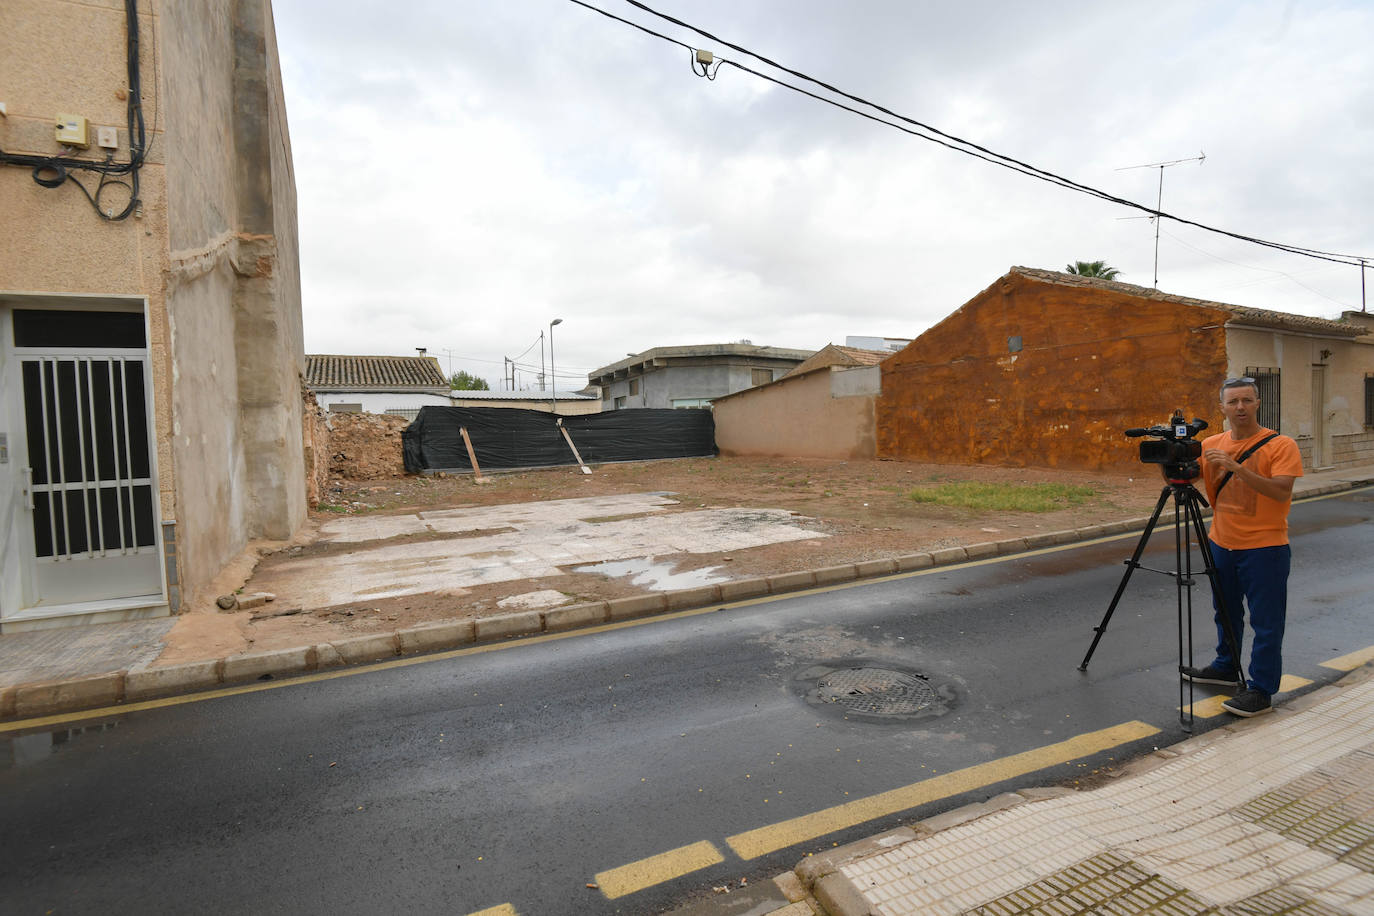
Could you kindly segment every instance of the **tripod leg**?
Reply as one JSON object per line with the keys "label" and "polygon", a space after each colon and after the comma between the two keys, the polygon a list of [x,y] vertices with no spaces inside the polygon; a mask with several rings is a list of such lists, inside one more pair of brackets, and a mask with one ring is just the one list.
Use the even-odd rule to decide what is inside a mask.
{"label": "tripod leg", "polygon": [[1243,675],[1244,669],[1240,636],[1235,630],[1230,612],[1232,596],[1228,596],[1220,586],[1220,576],[1210,549],[1205,527],[1197,501],[1201,498],[1194,493],[1188,503],[1189,517],[1199,540],[1205,570],[1218,605],[1221,609],[1216,615],[1226,643],[1235,661],[1242,684],[1249,684]]}
{"label": "tripod leg", "polygon": [[1171,494],[1171,487],[1166,485],[1162,492],[1131,557],[1126,563],[1127,568],[1103,618],[1094,629],[1095,635],[1088,650],[1079,666],[1078,671],[1086,671],[1088,664],[1100,641],[1135,569],[1139,567],[1139,561],[1147,545],[1150,536]]}
{"label": "tripod leg", "polygon": [[[1195,583],[1192,577],[1192,559],[1190,539],[1192,516],[1188,490],[1179,489],[1175,491],[1175,519],[1177,618],[1179,662],[1179,669],[1182,674],[1184,657],[1185,631],[1187,634],[1188,658],[1191,664],[1192,588]],[[1181,726],[1188,732],[1192,732],[1195,720],[1194,710],[1194,685],[1190,679],[1185,689],[1183,679],[1179,680],[1179,718]]]}

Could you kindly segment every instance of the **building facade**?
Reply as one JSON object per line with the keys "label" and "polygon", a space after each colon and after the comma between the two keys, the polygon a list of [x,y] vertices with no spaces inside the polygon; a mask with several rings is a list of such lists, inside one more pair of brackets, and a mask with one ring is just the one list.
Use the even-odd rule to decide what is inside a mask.
{"label": "building facade", "polygon": [[398,357],[393,356],[306,355],[305,381],[321,408],[329,412],[360,412],[396,415],[413,419],[423,405],[450,406],[449,385],[436,358],[431,356]]}
{"label": "building facade", "polygon": [[1368,463],[1371,431],[1366,422],[1374,357],[1367,325],[1348,314],[1338,321],[1187,298],[1133,285],[1018,266],[882,364],[882,390],[876,405],[878,458],[944,463],[1103,469],[1137,462],[1139,440],[1125,438],[1123,429],[1166,423],[1173,409],[1207,420],[1212,431],[1222,429],[1218,384],[1227,377],[1250,375],[1258,379],[1262,402],[1260,422],[1296,439],[1310,468]]}
{"label": "building facade", "polygon": [[750,342],[654,348],[593,371],[588,377],[590,384],[602,389],[602,410],[642,408],[691,408],[708,407],[714,398],[770,382],[781,377],[812,355],[814,351],[754,345]]}
{"label": "building facade", "polygon": [[0,34],[0,309],[0,631],[174,613],[196,599],[253,538],[289,538],[306,516],[301,387],[303,360],[294,176],[269,0],[207,0],[194,4],[147,0],[8,0]]}

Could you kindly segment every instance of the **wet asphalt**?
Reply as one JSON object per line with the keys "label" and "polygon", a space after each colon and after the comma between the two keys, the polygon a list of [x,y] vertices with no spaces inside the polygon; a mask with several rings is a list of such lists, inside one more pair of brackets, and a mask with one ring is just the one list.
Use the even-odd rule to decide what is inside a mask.
{"label": "wet asphalt", "polygon": [[[5,912],[467,913],[506,903],[520,914],[658,913],[727,881],[758,881],[793,866],[804,855],[1017,787],[1084,780],[1096,769],[1182,739],[1175,588],[1171,577],[1137,571],[1085,673],[1077,670],[1137,539],[1131,536],[1099,544],[960,567],[552,639],[519,641],[419,664],[373,668],[341,679],[286,682],[278,689],[109,717],[0,740],[0,896]],[[1292,513],[1294,553],[1285,671],[1319,685],[1341,676],[1320,662],[1374,643],[1371,494],[1367,491],[1296,504]],[[740,859],[727,843],[736,834],[1136,719],[1160,730],[1149,738],[1004,783],[995,783],[749,859]],[[846,670],[899,672],[927,702],[910,715],[872,716],[830,699],[817,679]],[[599,874],[668,851],[704,843],[720,851],[724,861],[613,900],[594,887]],[[1211,657],[1210,597],[1205,584],[1194,591],[1194,655],[1200,665]],[[1146,565],[1173,569],[1173,532],[1153,535]],[[1225,723],[1222,716],[1195,721],[1197,732]]]}

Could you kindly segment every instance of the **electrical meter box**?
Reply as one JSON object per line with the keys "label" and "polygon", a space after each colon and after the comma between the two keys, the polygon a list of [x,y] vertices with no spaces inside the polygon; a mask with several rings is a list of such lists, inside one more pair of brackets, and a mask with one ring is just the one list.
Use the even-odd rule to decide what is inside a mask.
{"label": "electrical meter box", "polygon": [[89,147],[89,140],[88,123],[86,118],[78,115],[59,114],[57,118],[56,131],[55,135],[57,142],[70,146],[85,148]]}

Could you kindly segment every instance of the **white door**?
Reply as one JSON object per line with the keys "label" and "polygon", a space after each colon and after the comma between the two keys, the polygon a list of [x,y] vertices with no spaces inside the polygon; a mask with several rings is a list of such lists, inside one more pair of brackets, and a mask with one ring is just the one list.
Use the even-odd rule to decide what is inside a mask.
{"label": "white door", "polygon": [[85,606],[131,598],[158,598],[163,592],[155,463],[150,421],[150,377],[143,312],[10,308],[0,314],[8,326],[4,362],[8,449],[9,499],[5,552],[17,554],[21,585],[17,597],[10,588],[1,610],[7,618],[27,609]]}

